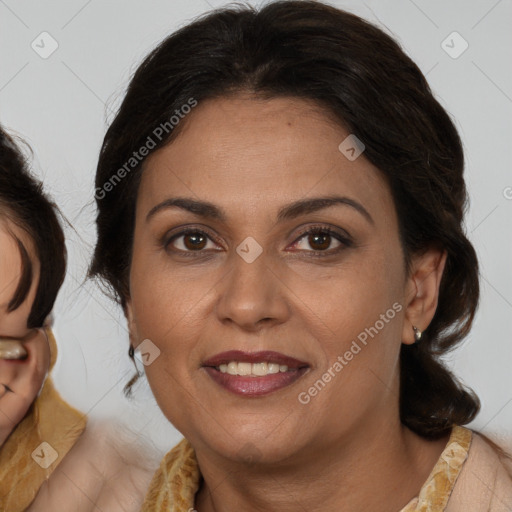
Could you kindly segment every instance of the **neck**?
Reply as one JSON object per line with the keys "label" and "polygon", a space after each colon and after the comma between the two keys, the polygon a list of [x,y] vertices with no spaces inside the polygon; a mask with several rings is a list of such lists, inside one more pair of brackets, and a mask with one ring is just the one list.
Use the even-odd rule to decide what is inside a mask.
{"label": "neck", "polygon": [[357,434],[345,435],[337,442],[323,448],[316,446],[304,451],[286,464],[276,465],[241,464],[237,462],[210,459],[196,452],[203,479],[197,494],[195,507],[198,512],[224,512],[239,509],[249,512],[273,511],[290,512],[299,510],[318,511],[343,510],[347,512],[366,510],[385,512],[397,512],[417,495],[448,441],[448,436],[436,441],[429,441],[415,434],[397,420],[387,424],[368,422],[362,431],[358,425]]}

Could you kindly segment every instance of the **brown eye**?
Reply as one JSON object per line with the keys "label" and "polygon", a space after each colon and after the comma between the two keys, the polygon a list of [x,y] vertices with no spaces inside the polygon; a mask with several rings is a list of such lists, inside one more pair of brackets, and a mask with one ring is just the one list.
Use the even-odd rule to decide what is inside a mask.
{"label": "brown eye", "polygon": [[208,234],[200,230],[194,229],[186,230],[174,235],[163,243],[166,249],[177,252],[201,252],[207,247],[208,243],[211,239]]}
{"label": "brown eye", "polygon": [[183,236],[184,244],[185,247],[190,250],[196,250],[203,249],[206,244],[206,237],[199,233],[194,233],[192,234],[188,234]]}
{"label": "brown eye", "polygon": [[332,238],[330,234],[326,233],[320,233],[318,234],[310,234],[308,237],[308,242],[313,249],[322,251],[328,249],[331,243]]}
{"label": "brown eye", "polygon": [[293,245],[295,249],[302,250],[313,254],[310,255],[328,256],[338,252],[352,245],[352,240],[348,234],[339,233],[326,226],[319,227],[313,227],[305,230]]}

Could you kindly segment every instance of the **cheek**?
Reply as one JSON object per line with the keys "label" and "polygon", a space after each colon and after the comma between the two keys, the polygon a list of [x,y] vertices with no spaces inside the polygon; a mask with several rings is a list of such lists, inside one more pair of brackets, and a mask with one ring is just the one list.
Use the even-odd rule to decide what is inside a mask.
{"label": "cheek", "polygon": [[362,404],[372,404],[384,392],[393,386],[401,341],[403,306],[402,292],[403,272],[397,258],[388,258],[384,252],[368,248],[368,255],[357,259],[333,272],[328,278],[317,281],[315,286],[305,281],[294,289],[300,297],[308,297],[307,308],[315,312],[310,318],[309,326],[323,352],[319,369],[311,380],[312,384],[325,375],[330,392],[323,394],[316,404],[324,406],[336,404],[344,411],[347,406],[367,408]]}
{"label": "cheek", "polygon": [[144,287],[135,286],[132,290],[132,305],[135,317],[138,342],[148,339],[155,345],[158,356],[144,370],[153,394],[161,410],[174,427],[183,432],[189,425],[194,423],[194,418],[197,414],[197,394],[194,387],[194,378],[197,372],[193,362],[197,360],[196,349],[197,342],[205,322],[199,324],[190,318],[198,313],[194,306],[197,301],[190,298],[190,287],[173,279],[162,276],[154,279],[148,275]]}
{"label": "cheek", "polygon": [[131,290],[131,297],[139,339],[155,337],[155,343],[165,343],[178,333],[194,325],[202,311],[207,300],[208,291],[214,283],[205,273],[203,279],[195,278],[188,273],[178,272],[153,266],[151,270],[139,272],[136,268],[132,273]]}
{"label": "cheek", "polygon": [[[144,264],[134,256],[132,267],[130,287],[135,329],[136,344],[148,338],[158,349],[159,355],[152,363],[144,368],[155,397],[165,413],[169,408],[169,402],[179,400],[181,396],[189,396],[183,389],[188,389],[191,384],[191,376],[195,375],[198,358],[197,345],[208,319],[207,296],[214,283],[205,273],[202,278],[191,278],[190,273],[177,272],[158,264]],[[170,389],[174,390],[172,400],[168,394]]]}
{"label": "cheek", "polygon": [[[344,344],[375,324],[397,302],[401,304],[403,291],[401,285],[403,278],[400,267],[396,262],[396,258],[387,258],[384,252],[375,247],[369,247],[355,256],[347,259],[342,265],[325,271],[313,273],[312,271],[294,272],[288,284],[297,298],[296,305],[301,308],[303,317],[308,316],[311,322],[316,322],[318,331],[324,333],[326,338],[330,337],[333,347],[342,349]],[[385,319],[391,316],[395,319],[397,311],[392,309]],[[381,328],[381,322],[377,325]]]}

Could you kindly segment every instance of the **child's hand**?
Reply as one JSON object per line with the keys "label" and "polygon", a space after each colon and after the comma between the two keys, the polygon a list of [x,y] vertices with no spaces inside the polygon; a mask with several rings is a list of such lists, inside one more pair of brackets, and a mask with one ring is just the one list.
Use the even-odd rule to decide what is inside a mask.
{"label": "child's hand", "polygon": [[21,341],[28,354],[25,359],[0,359],[0,447],[18,424],[22,420],[41,389],[48,371],[50,362],[50,348],[45,331],[41,328],[31,330],[29,334],[17,340]]}

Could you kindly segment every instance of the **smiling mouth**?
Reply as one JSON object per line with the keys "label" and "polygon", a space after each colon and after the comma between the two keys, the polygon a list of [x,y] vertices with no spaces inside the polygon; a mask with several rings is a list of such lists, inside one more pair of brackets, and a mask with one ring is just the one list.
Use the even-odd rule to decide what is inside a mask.
{"label": "smiling mouth", "polygon": [[229,351],[218,355],[206,361],[203,365],[204,370],[213,380],[223,388],[233,393],[248,397],[267,395],[290,385],[302,377],[310,368],[308,364],[304,362],[277,352],[269,351],[254,353],[249,353],[238,351]]}

